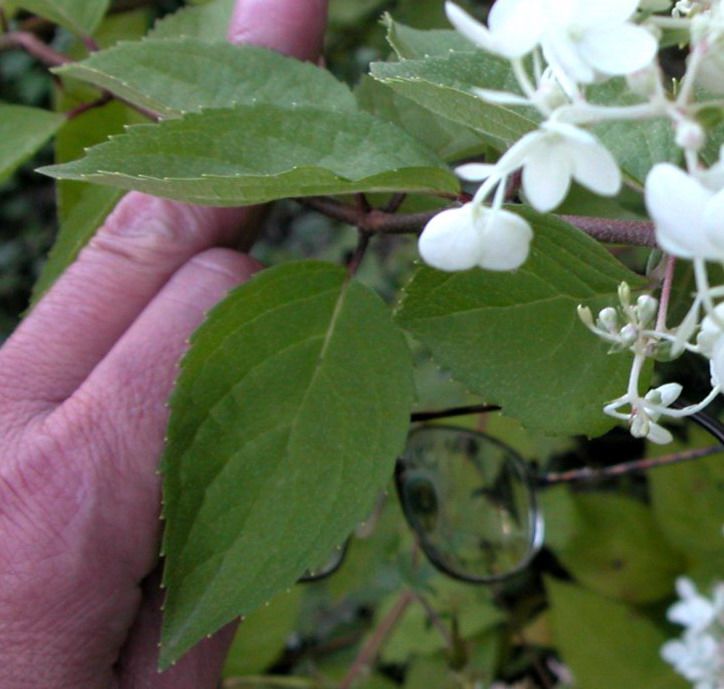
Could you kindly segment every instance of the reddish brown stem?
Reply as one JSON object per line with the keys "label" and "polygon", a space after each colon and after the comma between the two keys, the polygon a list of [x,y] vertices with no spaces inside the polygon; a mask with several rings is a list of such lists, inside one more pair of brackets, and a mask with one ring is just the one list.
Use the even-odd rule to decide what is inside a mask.
{"label": "reddish brown stem", "polygon": [[549,485],[567,482],[584,481],[615,477],[638,471],[644,471],[652,468],[690,461],[719,453],[724,451],[724,446],[719,445],[709,447],[683,451],[649,459],[640,459],[600,468],[585,467],[564,472],[553,472],[540,475],[537,479],[538,485]]}
{"label": "reddish brown stem", "polygon": [[[358,206],[343,203],[323,197],[298,198],[299,202],[314,209],[331,218],[353,225],[371,233],[398,234],[419,234],[430,219],[436,215],[440,210],[406,214],[398,214],[376,209],[366,211]],[[560,217],[595,239],[603,242],[637,246],[656,247],[656,242],[652,224],[648,221],[620,220],[582,216],[564,215]]]}
{"label": "reddish brown stem", "polygon": [[55,67],[71,62],[70,58],[54,50],[47,45],[30,32],[16,31],[3,34],[0,38],[0,51],[11,49],[20,49],[24,50],[44,64],[50,67]]}
{"label": "reddish brown stem", "polygon": [[411,603],[415,600],[414,595],[410,590],[404,590],[393,606],[374,630],[371,635],[365,643],[340,684],[338,689],[349,689],[360,675],[367,671],[375,660],[383,644],[395,626],[400,620]]}

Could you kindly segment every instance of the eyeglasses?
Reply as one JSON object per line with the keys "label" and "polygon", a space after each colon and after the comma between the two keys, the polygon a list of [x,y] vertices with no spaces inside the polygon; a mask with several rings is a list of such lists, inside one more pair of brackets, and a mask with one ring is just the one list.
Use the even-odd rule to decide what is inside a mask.
{"label": "eyeglasses", "polygon": [[[596,468],[586,466],[554,473],[541,473],[509,445],[487,433],[452,426],[420,425],[410,432],[404,452],[396,463],[395,484],[404,515],[420,547],[432,565],[446,575],[467,583],[486,584],[503,580],[523,571],[544,544],[544,519],[537,500],[537,490],[559,483],[607,478],[724,452],[724,426],[712,417],[699,413],[671,431],[687,443],[687,450],[657,457],[631,460]],[[616,435],[615,430],[608,439],[589,441],[573,438],[563,453],[567,463],[582,464],[594,448],[605,448]],[[335,572],[343,563],[347,543],[321,567],[304,575],[300,581],[317,581]],[[471,408],[418,414],[412,419],[424,421],[471,412]],[[645,446],[644,441],[636,441],[626,434],[624,438],[640,452]],[[484,407],[475,410],[490,411],[498,408]]]}

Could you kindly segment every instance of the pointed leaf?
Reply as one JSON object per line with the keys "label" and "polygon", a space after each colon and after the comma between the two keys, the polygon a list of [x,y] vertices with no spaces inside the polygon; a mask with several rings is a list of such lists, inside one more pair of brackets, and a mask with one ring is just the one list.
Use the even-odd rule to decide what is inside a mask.
{"label": "pointed leaf", "polygon": [[333,112],[304,107],[289,108],[271,105],[256,105],[187,115],[180,119],[129,128],[126,133],[90,150],[85,158],[68,164],[41,168],[42,172],[58,178],[80,180],[141,191],[189,202],[211,205],[242,205],[289,197],[376,191],[425,191],[456,192],[457,180],[438,158],[400,129],[364,113]]}
{"label": "pointed leaf", "polygon": [[235,0],[214,0],[199,6],[187,6],[170,15],[166,16],[157,22],[148,36],[155,39],[187,37],[196,38],[208,42],[218,42],[223,41],[228,29]]}
{"label": "pointed leaf", "polygon": [[483,136],[473,130],[431,112],[411,100],[400,95],[380,81],[364,76],[355,91],[358,104],[364,109],[378,117],[398,125],[424,144],[445,160],[455,161],[479,155],[488,148]]}
{"label": "pointed leaf", "polygon": [[386,39],[400,60],[413,59],[422,59],[428,57],[443,57],[452,52],[475,52],[480,50],[458,32],[450,29],[436,29],[422,30],[413,28],[394,20],[389,14],[384,14],[383,22],[387,29]]}
{"label": "pointed leaf", "polygon": [[547,586],[551,608],[551,616],[556,640],[564,661],[572,670],[578,689],[655,689],[688,689],[690,685],[677,675],[660,657],[660,648],[667,639],[649,620],[622,604],[586,591],[572,585],[548,579]]}
{"label": "pointed leaf", "polygon": [[565,545],[552,548],[562,563],[576,579],[598,593],[633,603],[650,603],[669,596],[673,591],[675,578],[683,569],[682,557],[668,545],[656,523],[651,510],[639,501],[622,495],[601,494],[574,494],[569,497],[573,511],[568,517],[571,533]]}
{"label": "pointed leaf", "polygon": [[55,134],[66,120],[62,115],[50,112],[39,108],[2,104],[0,102],[0,183],[6,179],[23,163],[45,144],[48,139]]}
{"label": "pointed leaf", "polygon": [[410,355],[402,333],[394,327],[388,309],[378,296],[333,265],[312,261],[287,264],[265,271],[234,292],[216,308],[194,336],[173,397],[168,443],[163,461],[166,529],[164,539],[166,600],[161,663],[166,666],[205,635],[237,616],[251,611],[279,591],[286,589],[309,567],[323,560],[365,515],[390,476],[406,435],[413,392]]}
{"label": "pointed leaf", "polygon": [[371,75],[389,86],[402,95],[416,102],[436,114],[472,128],[484,136],[487,142],[500,149],[508,148],[524,134],[536,128],[541,117],[531,108],[512,108],[486,103],[471,92],[473,87],[518,92],[508,62],[480,51],[474,52],[452,52],[446,56],[404,61],[396,63],[377,62],[371,64]]}
{"label": "pointed leaf", "polygon": [[99,25],[110,4],[110,0],[20,0],[15,4],[20,8],[27,10],[45,18],[63,27],[80,36],[90,36]]}
{"label": "pointed leaf", "polygon": [[271,103],[316,106],[322,105],[329,110],[355,108],[355,100],[346,85],[338,81],[327,71],[267,49],[251,46],[234,46],[224,42],[206,43],[198,39],[182,38],[173,40],[148,40],[122,43],[110,49],[92,54],[88,59],[53,70],[61,76],[72,77],[109,91],[132,103],[152,110],[165,117],[179,116],[187,112],[210,108],[224,108],[240,104]]}
{"label": "pointed leaf", "polygon": [[486,400],[500,404],[507,415],[520,419],[527,428],[557,434],[601,434],[613,424],[602,412],[603,404],[625,392],[630,362],[628,355],[608,355],[608,347],[582,326],[575,309],[582,302],[595,310],[616,302],[617,286],[624,280],[634,287],[642,284],[641,279],[629,271],[594,240],[559,219],[514,208],[529,221],[535,231],[530,257],[518,271],[506,273],[488,272],[478,269],[456,273],[443,273],[423,266],[412,279],[398,315],[398,322],[429,348],[437,361],[451,371],[452,375]]}

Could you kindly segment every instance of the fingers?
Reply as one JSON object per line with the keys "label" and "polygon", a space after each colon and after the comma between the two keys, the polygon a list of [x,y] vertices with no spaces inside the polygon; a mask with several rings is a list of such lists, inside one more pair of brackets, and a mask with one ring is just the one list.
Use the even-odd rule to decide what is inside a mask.
{"label": "fingers", "polygon": [[144,603],[132,630],[119,662],[119,689],[216,689],[226,655],[233,638],[236,624],[229,625],[210,638],[203,641],[173,666],[162,674],[157,673],[158,655],[158,642],[160,631],[162,593],[159,587],[160,577],[157,573],[145,582],[143,588]]}
{"label": "fingers", "polygon": [[244,215],[244,210],[203,208],[173,202],[137,193],[130,193],[122,200],[75,262],[22,324],[0,353],[0,364],[7,375],[2,383],[4,394],[11,399],[33,399],[42,407],[51,407],[69,397],[175,271],[197,253],[211,246],[230,242]]}
{"label": "fingers", "polygon": [[[0,367],[3,371],[0,387],[0,414],[3,406],[24,404],[27,414],[48,410],[70,396],[174,272],[195,254],[209,247],[230,243],[246,216],[247,210],[202,208],[132,193],[123,199],[76,261],[57,282],[0,352]],[[326,2],[319,0],[238,0],[229,32],[232,41],[260,44],[304,59],[313,59],[321,46],[325,21]]]}
{"label": "fingers", "polygon": [[155,565],[158,550],[160,481],[155,469],[161,449],[168,419],[167,400],[178,370],[177,365],[191,334],[203,321],[205,313],[235,286],[248,279],[259,266],[253,259],[228,249],[214,248],[195,256],[174,275],[77,391],[47,419],[51,425],[57,418],[77,420],[65,424],[81,424],[74,433],[84,437],[92,433],[96,447],[112,448],[110,452],[89,453],[84,473],[92,478],[97,502],[103,505],[104,513],[114,515],[112,520],[96,520],[92,537],[97,540],[99,548],[113,548],[119,561],[126,563],[126,571],[106,574],[129,577],[133,581],[141,581]]}
{"label": "fingers", "polygon": [[324,35],[326,24],[327,0],[245,0],[237,3],[232,18],[228,34],[229,40],[234,43],[247,43],[267,47],[303,60],[316,61],[322,51]]}

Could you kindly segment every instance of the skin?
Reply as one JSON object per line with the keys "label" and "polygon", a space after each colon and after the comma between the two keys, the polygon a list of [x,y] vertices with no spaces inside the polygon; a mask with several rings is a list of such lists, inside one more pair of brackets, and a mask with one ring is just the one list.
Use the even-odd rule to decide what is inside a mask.
{"label": "skin", "polygon": [[[82,253],[0,350],[0,686],[4,689],[39,687],[46,689],[210,689],[215,686],[234,630],[233,624],[200,644],[165,674],[156,671],[161,595],[158,584],[160,481],[157,470],[168,413],[165,405],[188,337],[201,323],[207,310],[260,267],[252,259],[229,248],[252,216],[248,210],[201,208],[131,192],[120,203]],[[262,45],[305,60],[318,60],[326,21],[326,0],[238,0],[228,32],[228,40]]]}

